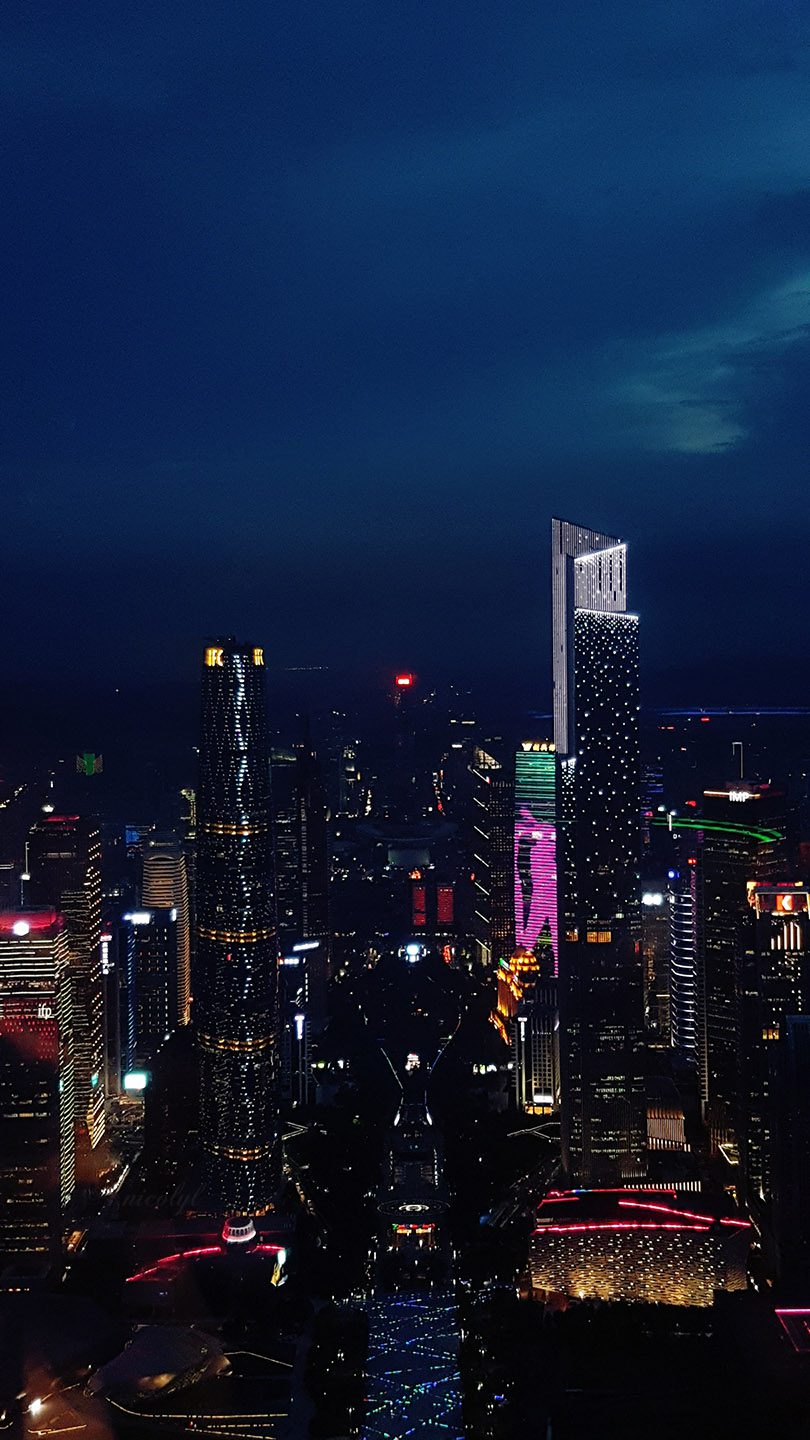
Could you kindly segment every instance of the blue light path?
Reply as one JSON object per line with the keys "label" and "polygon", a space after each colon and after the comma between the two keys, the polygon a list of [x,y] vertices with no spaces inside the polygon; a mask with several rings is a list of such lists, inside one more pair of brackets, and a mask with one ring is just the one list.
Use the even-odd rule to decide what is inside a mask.
{"label": "blue light path", "polygon": [[368,1306],[370,1330],[367,1366],[368,1402],[361,1440],[430,1440],[439,1435],[451,1440],[463,1440],[461,1383],[458,1365],[459,1336],[456,1305],[451,1288],[416,1292],[378,1293]]}

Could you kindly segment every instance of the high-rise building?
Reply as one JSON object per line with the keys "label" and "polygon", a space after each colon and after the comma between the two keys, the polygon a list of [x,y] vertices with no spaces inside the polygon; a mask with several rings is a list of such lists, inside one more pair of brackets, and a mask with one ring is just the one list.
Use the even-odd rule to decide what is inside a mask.
{"label": "high-rise building", "polygon": [[272,1205],[276,1182],[277,1103],[276,1096],[277,1043],[275,1009],[277,956],[273,896],[269,765],[262,648],[239,644],[232,637],[206,647],[203,666],[196,884],[198,993],[194,997],[201,1061],[201,1137],[211,1205],[232,1217],[265,1213]]}
{"label": "high-rise building", "polygon": [[301,899],[300,932],[301,938],[327,937],[329,929],[329,875],[328,808],[321,767],[311,743],[308,726],[304,744],[297,757],[297,823]]}
{"label": "high-rise building", "polygon": [[669,872],[668,885],[670,925],[669,1015],[670,1021],[670,1042],[680,1061],[692,1071],[697,1071],[699,1053],[698,1034],[698,987],[696,942],[697,906],[696,890],[697,877],[696,838],[688,833],[678,837],[676,852],[676,867]]}
{"label": "high-rise building", "polygon": [[[625,547],[616,538],[555,518],[552,522],[552,589],[554,741],[559,755],[570,756],[576,752],[576,730],[573,700],[574,686],[574,616],[577,606],[587,605],[588,562],[595,558],[605,569],[605,578],[611,582],[598,597],[598,607],[606,612],[620,613],[626,610]],[[585,561],[583,567],[574,568],[579,560]]]}
{"label": "high-rise building", "polygon": [[532,950],[545,932],[550,943],[554,958],[554,975],[557,973],[559,950],[557,896],[557,761],[554,745],[547,741],[524,741],[516,753],[514,801],[514,875],[515,937],[517,946]]}
{"label": "high-rise building", "polygon": [[303,744],[293,749],[278,749],[273,752],[271,769],[274,817],[274,836],[277,910],[280,940],[283,947],[295,940],[329,935],[329,876],[328,807],[320,763],[311,743],[308,728]]}
{"label": "high-rise building", "polygon": [[810,1015],[787,1016],[776,1051],[774,1170],[773,1178],[777,1265],[783,1295],[805,1305],[810,1287]]}
{"label": "high-rise building", "polygon": [[473,918],[474,935],[479,963],[488,971],[501,959],[511,954],[514,947],[514,777],[510,766],[489,748],[476,746],[470,770],[473,782],[472,809],[472,855],[475,910]]}
{"label": "high-rise building", "polygon": [[103,981],[101,970],[101,844],[99,827],[94,821],[75,815],[48,813],[31,829],[28,844],[29,881],[25,889],[30,905],[57,908],[65,917],[73,1000],[73,1038],[75,1057],[75,1112],[80,1148],[96,1149],[105,1132]]}
{"label": "high-rise building", "polygon": [[778,1047],[785,1030],[786,1018],[810,1014],[810,892],[805,882],[749,882],[748,893],[753,916],[752,944],[746,951],[740,972],[740,1089],[739,1098],[740,1156],[748,1206],[761,1217],[773,1191],[773,1113]]}
{"label": "high-rise building", "polygon": [[69,941],[63,917],[52,909],[1,912],[0,917],[0,1270],[21,1261],[48,1264],[60,1251],[64,1215],[75,1188],[74,1060]]}
{"label": "high-rise building", "polygon": [[190,948],[188,883],[186,861],[181,845],[175,836],[154,834],[147,839],[143,855],[142,904],[145,910],[175,912],[176,962],[174,966],[177,994],[172,1009],[176,1016],[175,1024],[186,1024],[189,1017],[190,995]]}
{"label": "high-rise building", "polygon": [[563,940],[560,946],[561,1077],[563,1157],[567,1172],[583,1180],[630,1178],[643,1174],[645,1162],[645,1104],[643,1058],[643,976],[638,905],[640,765],[638,715],[638,617],[626,611],[626,547],[614,538],[555,519],[552,523],[552,582],[555,743],[561,757],[558,862]]}
{"label": "high-rise building", "polygon": [[546,944],[539,940],[535,952],[520,948],[509,960],[500,959],[498,969],[497,1005],[491,1016],[495,1027],[510,1049],[514,1097],[518,1108],[528,1113],[549,1113],[559,1103],[559,1037],[555,964],[550,942],[546,936]]}
{"label": "high-rise building", "polygon": [[178,917],[175,909],[161,909],[133,911],[124,916],[124,923],[131,927],[131,970],[134,986],[135,1063],[138,1067],[150,1065],[163,1044],[179,1024],[179,990],[177,978],[178,951],[177,932]]}
{"label": "high-rise building", "polygon": [[642,890],[641,903],[641,937],[644,966],[644,1010],[647,1029],[657,1046],[670,1046],[670,996],[669,989],[671,934],[671,919],[670,900],[666,881],[654,879],[648,882]]}
{"label": "high-rise building", "polygon": [[698,1044],[701,1097],[704,1117],[714,1146],[738,1139],[740,1103],[739,1039],[741,1022],[740,978],[746,952],[753,948],[754,913],[748,901],[748,882],[766,879],[781,866],[781,831],[775,827],[784,818],[785,793],[770,784],[752,784],[739,781],[704,792],[703,803],[702,831],[697,851],[696,930],[698,993]]}

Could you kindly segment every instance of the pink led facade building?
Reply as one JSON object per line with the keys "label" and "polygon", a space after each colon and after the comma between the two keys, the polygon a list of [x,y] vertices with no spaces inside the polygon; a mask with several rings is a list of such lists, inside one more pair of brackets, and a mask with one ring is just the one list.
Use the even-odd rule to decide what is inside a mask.
{"label": "pink led facade building", "polygon": [[557,974],[558,950],[556,787],[557,763],[554,745],[546,741],[525,741],[517,752],[515,770],[514,884],[515,904],[515,938],[517,947],[533,951],[544,935],[553,955],[553,975]]}

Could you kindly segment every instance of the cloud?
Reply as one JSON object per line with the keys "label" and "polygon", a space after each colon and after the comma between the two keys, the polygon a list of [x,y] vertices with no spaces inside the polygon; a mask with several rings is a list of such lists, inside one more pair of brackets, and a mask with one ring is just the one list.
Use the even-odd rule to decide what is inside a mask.
{"label": "cloud", "polygon": [[631,372],[615,389],[615,399],[626,411],[629,435],[651,450],[672,450],[690,454],[711,454],[740,444],[749,437],[748,407],[754,388],[762,401],[763,392],[771,388],[775,360],[810,337],[810,269],[779,285],[751,297],[727,323],[657,337],[650,346],[637,347],[631,361]]}

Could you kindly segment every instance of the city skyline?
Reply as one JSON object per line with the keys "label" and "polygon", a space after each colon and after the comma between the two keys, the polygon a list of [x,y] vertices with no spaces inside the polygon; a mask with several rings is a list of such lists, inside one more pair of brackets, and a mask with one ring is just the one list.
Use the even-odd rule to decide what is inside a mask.
{"label": "city skyline", "polygon": [[6,299],[0,413],[5,691],[0,712],[0,1430],[11,1440],[76,1433],[93,1440],[242,1435],[254,1440],[606,1440],[804,1437],[810,1426],[810,678],[803,663],[810,424],[810,5],[798,0],[609,0],[501,7],[357,0],[31,7],[9,0],[0,22]]}

